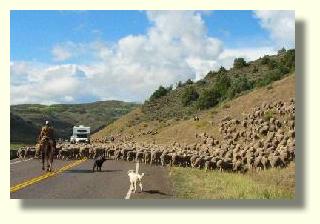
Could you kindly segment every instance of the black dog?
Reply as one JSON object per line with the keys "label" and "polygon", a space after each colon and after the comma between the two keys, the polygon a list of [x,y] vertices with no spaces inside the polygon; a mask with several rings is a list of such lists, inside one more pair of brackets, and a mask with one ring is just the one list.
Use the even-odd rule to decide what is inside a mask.
{"label": "black dog", "polygon": [[107,159],[103,156],[99,156],[95,158],[93,168],[93,172],[95,172],[95,168],[96,168],[98,169],[96,170],[101,172],[101,168],[103,164],[106,160]]}

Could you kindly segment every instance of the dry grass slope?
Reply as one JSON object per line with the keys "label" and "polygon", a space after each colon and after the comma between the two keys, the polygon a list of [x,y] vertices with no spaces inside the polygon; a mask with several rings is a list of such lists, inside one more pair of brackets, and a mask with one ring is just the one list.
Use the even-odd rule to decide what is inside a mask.
{"label": "dry grass slope", "polygon": [[[287,101],[291,98],[295,98],[295,75],[291,75],[283,79],[275,82],[265,87],[260,88],[227,102],[221,104],[211,109],[203,111],[199,113],[200,121],[195,121],[192,119],[178,121],[173,119],[161,122],[157,121],[139,122],[142,112],[140,108],[135,109],[129,113],[95,134],[93,137],[98,138],[107,136],[120,134],[123,135],[134,135],[134,140],[139,141],[162,143],[170,143],[174,141],[189,143],[196,141],[195,137],[195,133],[207,132],[217,138],[221,138],[218,128],[218,124],[224,117],[229,116],[236,118],[240,118],[244,114],[249,113],[250,110],[256,106],[260,106],[264,102],[271,102],[279,100]],[[158,134],[145,134],[149,131],[156,131]]]}

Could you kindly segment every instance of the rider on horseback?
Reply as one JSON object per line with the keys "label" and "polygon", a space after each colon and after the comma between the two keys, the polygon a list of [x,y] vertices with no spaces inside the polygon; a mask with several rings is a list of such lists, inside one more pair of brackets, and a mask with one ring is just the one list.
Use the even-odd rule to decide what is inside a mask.
{"label": "rider on horseback", "polygon": [[54,130],[49,121],[46,121],[45,124],[46,125],[42,127],[40,134],[38,138],[40,145],[40,150],[42,157],[42,164],[43,164],[42,168],[44,171],[44,165],[45,159],[47,160],[47,164],[48,166],[47,170],[50,171],[52,170],[53,155],[55,147],[54,134]]}
{"label": "rider on horseback", "polygon": [[49,121],[46,121],[45,124],[46,125],[42,127],[39,137],[40,144],[42,144],[48,141],[49,141],[50,146],[53,147],[54,141],[54,130],[52,126],[51,126]]}

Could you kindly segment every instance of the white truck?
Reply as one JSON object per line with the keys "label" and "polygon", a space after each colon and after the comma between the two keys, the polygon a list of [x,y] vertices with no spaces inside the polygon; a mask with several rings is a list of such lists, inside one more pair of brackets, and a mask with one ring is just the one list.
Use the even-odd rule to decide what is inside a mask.
{"label": "white truck", "polygon": [[73,143],[78,143],[82,142],[86,143],[90,143],[90,127],[82,126],[84,125],[80,125],[78,126],[74,126],[73,129],[73,133],[71,137],[70,138],[70,142]]}

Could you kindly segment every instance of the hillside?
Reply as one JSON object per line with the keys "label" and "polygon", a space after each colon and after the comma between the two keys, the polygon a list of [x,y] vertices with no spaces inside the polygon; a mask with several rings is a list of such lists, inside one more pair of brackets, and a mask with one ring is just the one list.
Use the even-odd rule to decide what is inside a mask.
{"label": "hillside", "polygon": [[[229,116],[236,118],[265,102],[272,102],[278,100],[290,101],[288,100],[295,97],[294,50],[290,50],[285,52],[280,51],[278,55],[266,56],[255,61],[247,63],[240,59],[235,60],[234,67],[229,70],[222,68],[216,72],[209,72],[205,78],[195,83],[190,80],[184,83],[179,83],[175,89],[167,88],[159,88],[142,106],[137,108],[95,134],[94,138],[100,139],[110,135],[128,137],[138,141],[143,141],[161,143],[170,143],[174,141],[181,142],[190,143],[195,141],[195,133],[206,132],[212,134],[217,138],[221,137],[218,130],[219,123],[224,117]],[[184,96],[190,92],[189,102],[184,100]],[[197,116],[201,119],[195,122],[192,116]],[[218,92],[216,100],[211,97]],[[212,104],[202,104],[198,105],[203,102]]]}
{"label": "hillside", "polygon": [[45,120],[49,120],[52,121],[56,131],[57,138],[69,138],[72,133],[72,126],[80,124],[87,125],[91,127],[92,132],[98,131],[100,129],[111,123],[120,117],[126,114],[136,107],[137,104],[118,101],[100,101],[102,102],[97,102],[85,104],[59,104],[47,106],[43,105],[35,104],[11,105],[10,110],[10,128],[11,142],[34,143],[39,131]]}
{"label": "hillside", "polygon": [[170,143],[174,141],[180,142],[191,143],[196,141],[195,134],[197,133],[206,132],[213,135],[217,138],[221,138],[219,131],[219,124],[224,117],[229,116],[235,118],[239,118],[244,114],[248,113],[255,107],[260,105],[265,102],[267,103],[279,100],[288,101],[295,96],[295,75],[291,75],[264,87],[258,88],[247,94],[238,97],[230,101],[222,103],[213,108],[199,112],[198,115],[200,119],[198,122],[191,118],[184,120],[169,119],[165,121],[155,121],[135,123],[143,115],[141,108],[137,108],[108,126],[96,133],[93,137],[96,138],[112,135],[132,136],[134,140],[150,142],[154,141],[157,143]]}
{"label": "hillside", "polygon": [[178,82],[176,89],[161,87],[153,93],[149,99],[141,107],[143,114],[140,119],[142,121],[149,121],[173,119],[184,119],[189,118],[200,110],[207,109],[212,107],[223,101],[232,99],[247,92],[251,91],[255,88],[265,86],[286,76],[293,73],[295,69],[295,50],[289,50],[284,52],[280,50],[277,55],[265,56],[255,61],[247,62],[242,58],[235,58],[233,67],[227,70],[222,67],[217,71],[211,71],[202,79],[196,82],[189,80],[185,82]]}

